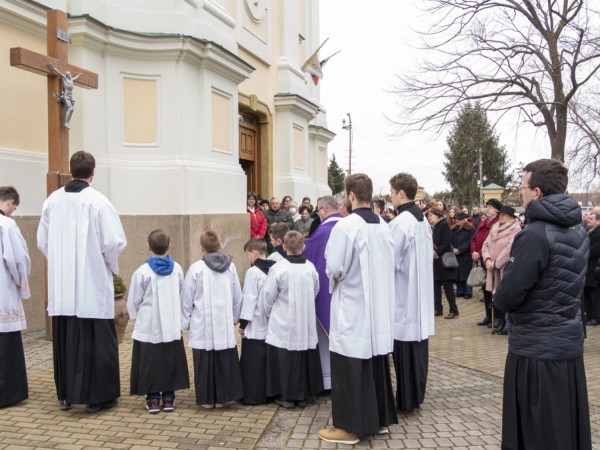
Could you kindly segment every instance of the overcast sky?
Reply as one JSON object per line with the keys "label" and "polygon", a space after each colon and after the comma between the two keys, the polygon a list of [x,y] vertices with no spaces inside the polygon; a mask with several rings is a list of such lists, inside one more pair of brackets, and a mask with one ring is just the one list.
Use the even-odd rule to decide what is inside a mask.
{"label": "overcast sky", "polygon": [[[320,0],[321,40],[329,39],[318,55],[323,59],[336,51],[342,50],[324,66],[324,77],[321,81],[321,103],[327,111],[328,128],[338,135],[329,145],[329,156],[333,154],[344,169],[348,169],[348,131],[342,129],[342,119],[347,119],[346,113],[350,113],[353,126],[352,172],[366,172],[374,181],[375,193],[387,193],[389,189],[388,179],[394,174],[401,171],[412,173],[429,194],[449,188],[442,174],[448,129],[438,133],[414,133],[393,138],[395,127],[385,118],[398,113],[397,103],[400,99],[388,92],[395,83],[395,74],[414,68],[416,60],[422,55],[414,48],[418,43],[418,38],[410,26],[424,21],[417,6],[423,4],[422,0],[373,0],[366,2],[355,0]],[[497,131],[513,165],[549,156],[545,134],[538,132],[536,137],[530,125],[516,126],[517,119],[505,118],[498,126]]]}

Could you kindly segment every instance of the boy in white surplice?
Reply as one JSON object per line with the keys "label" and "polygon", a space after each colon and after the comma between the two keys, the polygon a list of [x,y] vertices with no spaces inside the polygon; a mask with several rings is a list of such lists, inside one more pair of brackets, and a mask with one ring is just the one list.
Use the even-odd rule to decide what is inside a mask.
{"label": "boy in white surplice", "polygon": [[242,293],[236,269],[231,256],[223,252],[219,235],[213,230],[203,232],[200,238],[200,248],[204,255],[202,259],[191,265],[185,277],[182,310],[182,329],[189,329],[189,346],[193,349],[194,371],[194,381],[196,392],[196,403],[207,409],[225,407],[229,402],[243,398],[243,385],[236,345],[234,326],[239,321],[242,298]]}
{"label": "boy in white surplice", "polygon": [[262,299],[264,284],[269,270],[276,262],[267,258],[268,254],[267,243],[263,238],[252,238],[244,245],[244,250],[248,259],[252,266],[246,271],[243,288],[243,299],[240,319],[239,332],[243,336],[240,362],[244,386],[244,397],[241,401],[246,404],[266,404],[268,399],[266,392],[266,345],[265,340],[267,332],[267,320]]}
{"label": "boy in white surplice", "polygon": [[284,407],[304,406],[323,390],[323,383],[319,352],[317,346],[318,340],[316,326],[315,297],[319,290],[319,279],[314,265],[303,256],[304,237],[298,231],[289,231],[285,236],[283,246],[287,256],[271,267],[264,286],[264,307],[268,322],[266,339],[267,349],[267,395],[275,397],[275,402]]}
{"label": "boy in white surplice", "polygon": [[163,412],[170,412],[174,410],[175,391],[189,388],[189,375],[186,356],[181,333],[181,295],[184,277],[182,267],[166,254],[170,247],[170,237],[162,230],[158,229],[151,232],[148,238],[148,248],[152,256],[139,268],[134,273],[131,280],[127,304],[127,308],[131,319],[137,320],[132,334],[133,342],[130,388],[130,395],[146,395],[146,408],[150,414],[160,413],[160,401],[162,396]]}

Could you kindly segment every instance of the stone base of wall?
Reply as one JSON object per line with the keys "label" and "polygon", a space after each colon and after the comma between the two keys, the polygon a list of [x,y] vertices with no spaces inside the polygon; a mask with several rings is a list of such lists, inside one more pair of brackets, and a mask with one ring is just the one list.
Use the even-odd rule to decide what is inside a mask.
{"label": "stone base of wall", "polygon": [[[232,255],[241,281],[249,265],[242,247],[250,236],[248,214],[237,214],[177,215],[153,216],[120,216],[127,238],[127,246],[120,258],[120,274],[128,286],[134,271],[150,256],[147,243],[148,234],[159,227],[171,236],[171,249],[170,254],[186,272],[190,265],[202,257],[200,250],[200,236],[203,231],[210,229],[217,231],[221,237],[225,251]],[[36,247],[36,234],[39,218],[34,216],[20,217],[13,216],[27,242],[32,262],[30,281],[32,297],[24,301],[24,305],[29,331],[44,329],[46,325],[45,259]]]}

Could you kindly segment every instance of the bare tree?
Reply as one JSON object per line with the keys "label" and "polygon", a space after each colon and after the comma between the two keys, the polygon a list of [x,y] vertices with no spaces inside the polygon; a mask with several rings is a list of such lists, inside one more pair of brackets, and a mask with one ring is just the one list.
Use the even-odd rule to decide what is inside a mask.
{"label": "bare tree", "polygon": [[567,159],[572,167],[572,172],[574,180],[581,186],[589,186],[600,173],[600,107],[598,106],[599,96],[594,92],[584,103],[574,99],[569,106],[569,116],[571,121],[577,128],[571,139],[570,149],[567,153]]}
{"label": "bare tree", "polygon": [[410,119],[397,121],[410,130],[444,126],[452,123],[461,103],[479,101],[485,110],[502,113],[517,110],[529,123],[547,129],[551,150],[551,156],[564,161],[569,121],[569,105],[576,93],[597,75],[600,64],[600,13],[592,8],[593,0],[428,0],[426,14],[437,22],[426,32],[422,32],[427,59],[415,74],[399,78],[399,84],[394,91],[402,96],[402,106],[408,110],[402,115]]}

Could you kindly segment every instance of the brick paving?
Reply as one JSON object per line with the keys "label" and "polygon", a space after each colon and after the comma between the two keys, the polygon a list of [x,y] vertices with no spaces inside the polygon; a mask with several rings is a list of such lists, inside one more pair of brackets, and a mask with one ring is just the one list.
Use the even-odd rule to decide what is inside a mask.
{"label": "brick paving", "polygon": [[[30,398],[22,404],[0,410],[0,449],[29,449],[34,448],[79,449],[103,448],[124,449],[172,448],[179,449],[276,449],[351,448],[346,445],[336,445],[319,440],[315,432],[331,423],[331,408],[329,396],[325,396],[303,409],[286,410],[272,405],[248,407],[236,404],[222,410],[205,410],[196,406],[193,388],[178,393],[175,412],[149,415],[144,408],[143,398],[126,395],[128,391],[132,339],[128,338],[120,345],[122,396],[117,408],[88,415],[80,405],[67,412],[59,411],[54,390],[51,343],[44,340],[43,332],[35,332],[24,335],[29,377]],[[436,319],[436,336],[430,340],[430,370],[426,400],[418,412],[399,415],[399,424],[391,426],[389,435],[363,439],[355,448],[451,449],[500,449],[502,381],[507,345],[507,337],[492,335],[489,329],[474,325],[483,316],[483,304],[476,299],[467,300],[459,299],[460,317],[453,320]],[[588,330],[585,354],[592,426],[593,448],[600,450],[600,326]],[[187,357],[191,364],[191,352]]]}

